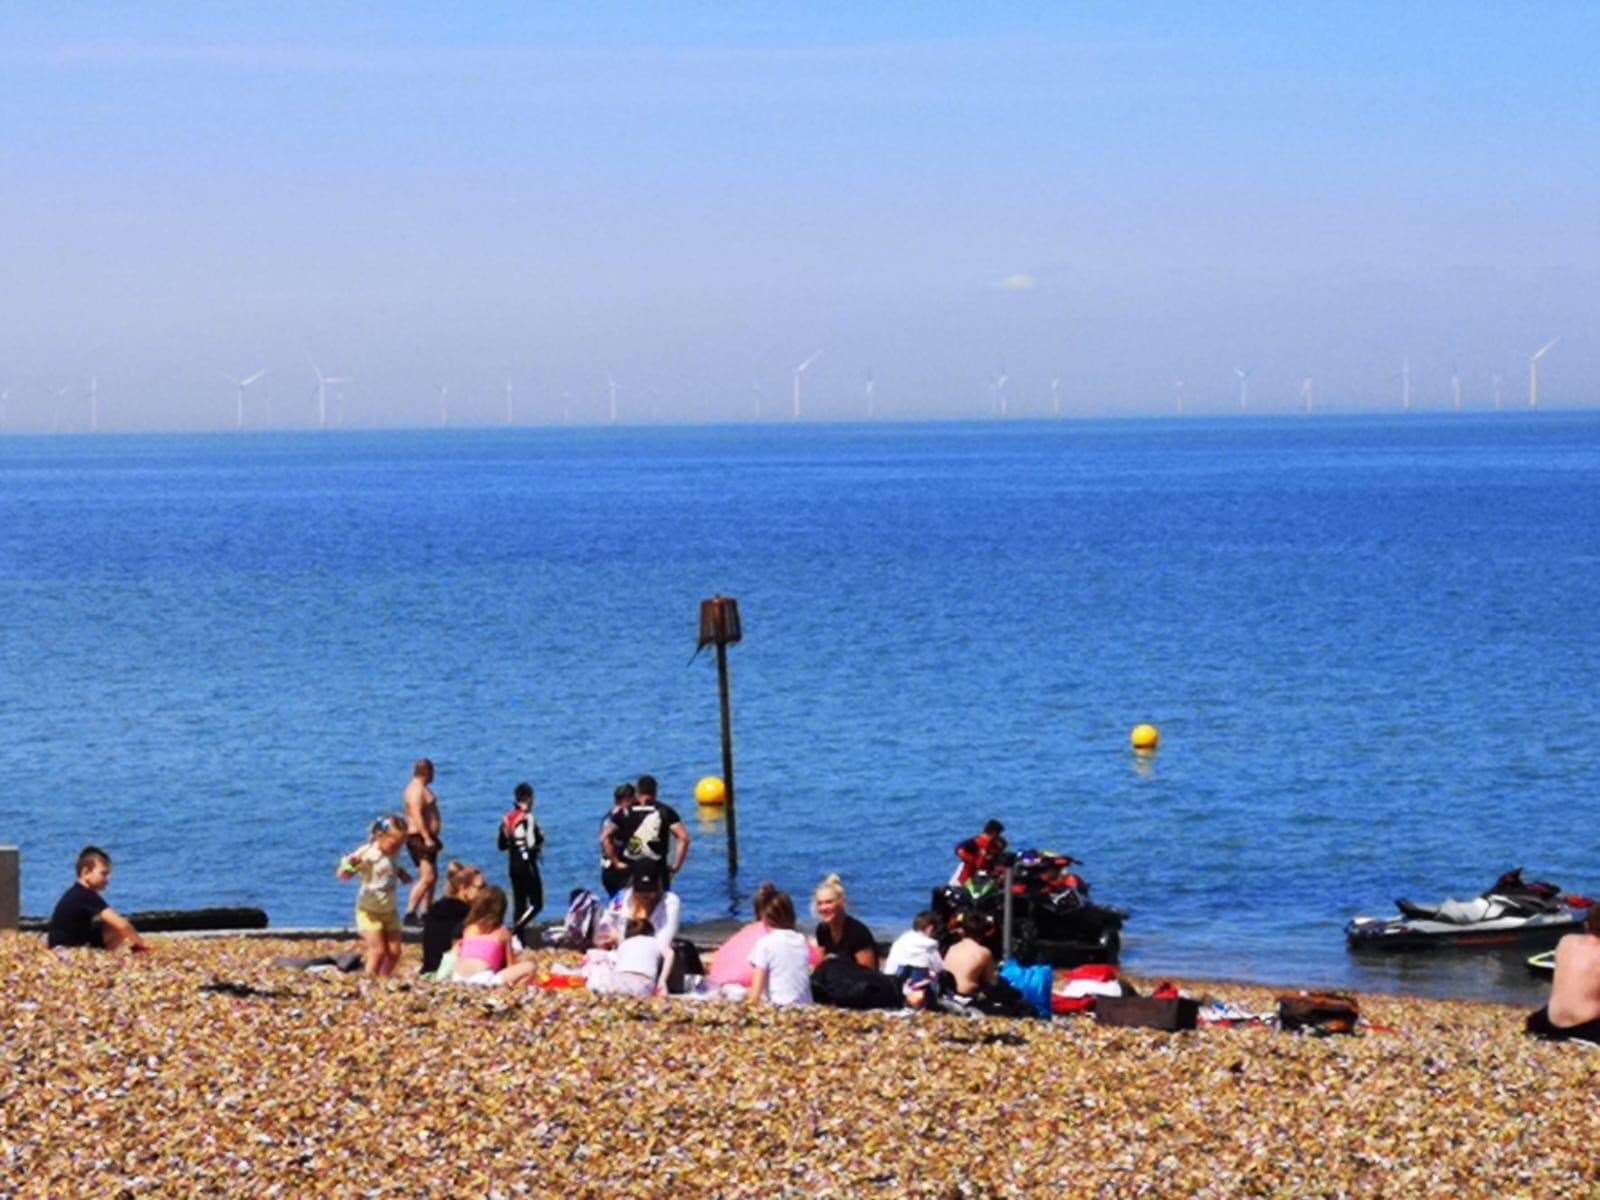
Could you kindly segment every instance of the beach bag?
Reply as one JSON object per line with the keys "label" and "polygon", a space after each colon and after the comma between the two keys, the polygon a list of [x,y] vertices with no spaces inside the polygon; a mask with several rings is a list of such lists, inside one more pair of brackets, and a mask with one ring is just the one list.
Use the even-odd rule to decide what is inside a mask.
{"label": "beach bag", "polygon": [[669,994],[681,994],[685,992],[685,975],[704,976],[705,970],[697,947],[691,940],[676,937],[672,942],[674,958],[672,967],[667,977],[666,986]]}
{"label": "beach bag", "polygon": [[896,1009],[904,1006],[900,983],[894,978],[841,957],[829,957],[816,967],[811,976],[813,999],[819,1004],[855,1010]]}
{"label": "beach bag", "polygon": [[591,947],[600,905],[594,894],[587,889],[577,888],[570,893],[569,906],[560,926],[545,931],[544,938],[547,946],[581,950]]}
{"label": "beach bag", "polygon": [[1147,1028],[1171,1032],[1196,1029],[1199,1007],[1197,1000],[1179,996],[1175,997],[1102,996],[1095,999],[1093,1010],[1097,1024],[1116,1027]]}
{"label": "beach bag", "polygon": [[1358,1002],[1354,997],[1343,993],[1302,991],[1298,993],[1285,993],[1277,997],[1280,1028],[1286,1031],[1305,1031],[1321,1036],[1354,1033],[1359,1016]]}

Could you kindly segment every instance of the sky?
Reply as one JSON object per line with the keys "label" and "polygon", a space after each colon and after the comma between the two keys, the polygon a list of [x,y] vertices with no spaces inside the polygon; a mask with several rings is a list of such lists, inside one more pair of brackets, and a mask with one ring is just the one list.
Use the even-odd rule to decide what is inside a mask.
{"label": "sky", "polygon": [[1455,375],[1467,409],[1527,401],[1529,354],[1560,336],[1542,365],[1542,401],[1552,409],[1596,406],[1600,356],[1600,6],[1590,3],[958,4],[208,4],[94,3],[0,7],[0,432],[87,430],[92,376],[101,431],[231,429],[238,378],[268,370],[245,394],[247,428],[311,426],[319,420],[314,368],[351,381],[330,390],[330,420],[356,427],[439,423],[480,424],[515,421],[608,421],[611,378],[621,422],[787,419],[796,365],[821,350],[802,380],[804,420],[859,420],[870,393],[879,419],[987,418],[1001,399],[1014,417],[1154,415],[1190,413],[1237,413],[1242,367],[1251,413],[1297,412],[1308,376],[1317,408],[1351,413],[1398,408],[1406,359],[1417,409],[1450,409]]}

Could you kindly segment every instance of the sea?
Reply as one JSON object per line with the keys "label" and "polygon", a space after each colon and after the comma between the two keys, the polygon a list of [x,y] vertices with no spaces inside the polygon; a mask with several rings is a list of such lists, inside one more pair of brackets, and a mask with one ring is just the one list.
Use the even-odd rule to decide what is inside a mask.
{"label": "sea", "polygon": [[[116,863],[108,898],[121,910],[253,904],[281,927],[347,924],[353,899],[333,868],[377,816],[397,809],[415,758],[435,760],[447,853],[505,877],[494,832],[519,780],[536,786],[550,917],[598,877],[597,831],[617,783],[653,772],[695,839],[679,886],[690,921],[738,915],[767,878],[805,902],[823,875],[841,875],[851,911],[892,937],[951,873],[954,843],[1000,818],[1012,843],[1075,855],[1098,901],[1127,911],[1124,962],[1143,974],[1524,1001],[1540,994],[1519,955],[1353,957],[1342,932],[1351,916],[1480,891],[1510,867],[1600,896],[1600,413],[1538,413],[1248,419],[329,432],[0,439],[0,841],[21,847],[23,912],[47,915],[85,842],[107,847]],[[699,603],[717,594],[738,599],[744,639],[730,650],[739,870],[730,876],[726,817],[694,804],[695,781],[722,772],[714,656],[695,653]],[[1160,728],[1159,752],[1134,755],[1128,734],[1144,721]]]}

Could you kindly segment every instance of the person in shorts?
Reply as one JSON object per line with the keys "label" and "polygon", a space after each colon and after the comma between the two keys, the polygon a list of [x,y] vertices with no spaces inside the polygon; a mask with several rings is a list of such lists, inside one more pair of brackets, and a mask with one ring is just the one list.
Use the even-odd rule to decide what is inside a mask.
{"label": "person in shorts", "polygon": [[411,882],[411,876],[394,862],[406,840],[408,825],[406,818],[395,815],[381,818],[372,824],[369,842],[340,860],[335,876],[342,881],[360,878],[361,884],[355,903],[355,922],[364,947],[366,974],[385,978],[392,974],[400,958],[402,947],[402,927],[397,908],[397,882]]}
{"label": "person in shorts", "polygon": [[81,850],[76,862],[76,880],[59,899],[52,913],[47,931],[47,945],[52,948],[85,947],[113,951],[146,952],[149,948],[129,921],[110,906],[102,894],[108,885],[112,868],[111,859],[104,850],[90,844]]}
{"label": "person in shorts", "polygon": [[407,825],[405,845],[418,872],[415,885],[409,895],[405,919],[407,924],[421,925],[424,914],[432,904],[438,876],[437,861],[442,848],[441,833],[442,825],[437,798],[431,786],[436,771],[430,758],[421,758],[414,764],[413,775],[404,792],[404,808]]}

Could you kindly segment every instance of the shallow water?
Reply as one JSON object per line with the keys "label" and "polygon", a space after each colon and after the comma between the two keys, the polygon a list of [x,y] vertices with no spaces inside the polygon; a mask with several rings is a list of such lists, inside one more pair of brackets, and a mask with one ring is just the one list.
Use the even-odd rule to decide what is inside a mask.
{"label": "shallow water", "polygon": [[[46,912],[84,841],[105,843],[118,860],[110,897],[121,908],[260,902],[279,926],[344,921],[352,899],[331,870],[374,815],[395,807],[415,756],[437,760],[448,852],[498,867],[493,830],[518,778],[538,786],[550,894],[595,881],[597,825],[616,781],[653,770],[697,834],[682,888],[691,918],[729,911],[722,825],[692,813],[693,780],[719,770],[715,669],[693,652],[698,600],[719,591],[739,598],[747,640],[732,650],[743,898],[765,877],[802,894],[830,869],[845,876],[853,909],[888,933],[949,872],[951,844],[999,815],[1018,845],[1047,845],[1084,858],[1098,898],[1130,910],[1126,957],[1144,971],[1518,997],[1521,971],[1361,964],[1346,955],[1340,927],[1351,914],[1480,889],[1515,864],[1578,891],[1600,892],[1589,825],[1600,780],[1600,711],[1591,692],[1600,658],[1600,417],[1527,416],[793,428],[555,430],[0,440],[0,682],[5,714],[0,840],[23,846],[25,911]],[[1129,753],[1128,729],[1146,719],[1161,726],[1163,749],[1147,763]]]}

